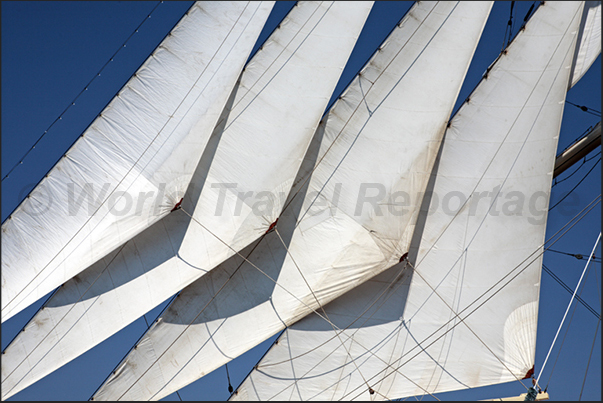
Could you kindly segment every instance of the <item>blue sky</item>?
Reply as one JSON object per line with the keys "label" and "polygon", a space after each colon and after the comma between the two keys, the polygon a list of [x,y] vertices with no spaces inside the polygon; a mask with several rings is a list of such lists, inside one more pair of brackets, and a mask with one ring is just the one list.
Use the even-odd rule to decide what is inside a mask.
{"label": "blue sky", "polygon": [[[70,146],[117,92],[187,10],[193,2],[166,2],[159,5],[123,48],[124,42],[155,7],[157,2],[4,2],[2,7],[2,178],[15,164],[19,164],[2,183],[2,217],[3,221]],[[87,400],[146,329],[145,321],[141,318],[105,342],[10,399],[15,400]],[[553,400],[578,400],[598,319],[578,303],[570,312],[541,379],[542,386],[546,385],[571,315],[571,324],[550,381],[549,391]],[[413,2],[377,2],[370,16],[333,96],[335,99]],[[459,96],[458,105],[469,95],[485,70],[501,50],[511,2],[497,2],[494,6]],[[571,295],[543,271],[542,277],[536,365],[538,374]],[[565,201],[550,212],[547,233],[547,239],[601,192],[601,165],[598,165]],[[601,228],[600,205],[567,233],[552,249],[564,252],[588,255]],[[178,392],[183,400],[225,400],[228,396],[226,370],[222,367]],[[601,111],[601,60],[600,56],[587,74],[568,94],[568,101]],[[559,142],[559,152],[600,119],[568,104],[564,114]],[[545,252],[544,264],[571,288],[575,288],[586,260],[554,252]],[[516,395],[526,390],[515,382],[507,384],[437,395],[442,399],[467,400]],[[599,329],[582,398],[586,400],[599,400],[601,396],[601,342]],[[600,148],[589,155],[590,160],[578,169],[580,163],[557,179],[562,180],[577,169],[575,174],[552,188],[552,206],[577,184],[600,158]],[[273,340],[268,341],[228,364],[232,386],[237,386]],[[598,262],[590,268],[580,296],[600,313],[601,266]],[[2,350],[37,309],[39,302],[2,325]],[[291,6],[290,2],[278,2],[261,39],[276,25]],[[514,10],[514,35],[518,30],[531,2],[516,2]],[[118,49],[118,53],[78,98],[80,93]],[[21,159],[47,129],[46,134],[20,164]],[[157,314],[159,308],[146,315],[150,323]],[[179,400],[174,393],[165,400]],[[602,257],[600,245],[595,255]]]}

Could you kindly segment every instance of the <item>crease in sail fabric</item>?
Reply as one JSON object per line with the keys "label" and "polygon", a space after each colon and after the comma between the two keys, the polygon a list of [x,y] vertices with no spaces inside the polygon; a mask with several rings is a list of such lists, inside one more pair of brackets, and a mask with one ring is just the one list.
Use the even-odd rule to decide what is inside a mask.
{"label": "crease in sail fabric", "polygon": [[[2,225],[2,321],[6,320],[68,280],[168,214],[184,193],[215,125],[272,7],[273,2],[199,2],[194,4],[177,25],[50,172]],[[48,209],[40,212],[38,204],[49,200]]]}
{"label": "crease in sail fabric", "polygon": [[[300,172],[308,172],[316,167],[306,185],[299,175],[295,181],[299,194],[280,217],[275,229],[240,254],[250,261],[244,262],[240,255],[230,259],[182,291],[172,304],[122,363],[118,372],[110,377],[94,396],[95,400],[117,400],[158,399],[188,384],[246,351],[316,308],[315,296],[324,304],[396,263],[407,250],[418,211],[416,200],[410,208],[411,213],[393,219],[378,214],[369,207],[355,212],[358,192],[362,183],[382,183],[388,196],[399,191],[417,192],[424,189],[448,118],[491,7],[492,2],[421,2],[416,4],[333,108],[318,129]],[[337,183],[342,184],[338,205],[330,205],[325,196],[337,191]],[[334,215],[318,214],[335,209]]]}
{"label": "crease in sail fabric", "polygon": [[[582,7],[581,2],[546,2],[535,14],[493,66],[452,120],[433,171],[431,190],[441,197],[452,192],[467,198],[467,204],[450,215],[440,208],[429,212],[429,199],[423,207],[422,218],[409,255],[412,266],[401,263],[325,306],[325,314],[343,330],[339,335],[321,318],[313,314],[290,326],[233,395],[232,400],[308,400],[312,399],[373,400],[393,399],[476,387],[523,379],[534,366],[541,262],[552,176],[563,108]],[[517,195],[536,196],[534,210],[513,211]],[[479,200],[480,195],[499,191],[498,207],[494,206],[490,197]],[[520,274],[506,286],[507,274]]]}
{"label": "crease in sail fabric", "polygon": [[[278,215],[313,134],[368,15],[373,2],[300,2],[288,15],[246,67],[230,97],[197,167],[179,210],[174,211],[62,286],[7,349],[2,361],[2,396],[11,395],[80,355],[138,318],[262,235]],[[284,198],[272,200],[273,209],[256,208],[243,197],[249,191],[284,194]]]}

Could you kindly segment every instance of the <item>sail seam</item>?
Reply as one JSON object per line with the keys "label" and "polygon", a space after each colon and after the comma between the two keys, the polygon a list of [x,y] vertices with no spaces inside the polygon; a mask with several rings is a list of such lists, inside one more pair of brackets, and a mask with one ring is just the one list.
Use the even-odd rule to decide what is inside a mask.
{"label": "sail seam", "polygon": [[[306,304],[272,278],[239,252],[233,248],[206,227],[193,216],[184,209],[180,209],[194,221],[218,240],[233,251],[246,262],[251,265],[288,293],[314,312],[322,317],[320,314]],[[124,396],[136,383],[140,379],[147,373],[150,369],[184,333],[185,330],[189,328],[194,321],[205,309],[228,283],[243,264],[243,261],[213,296],[209,302],[205,306],[197,315],[175,339],[168,347],[137,379],[126,391],[124,391],[118,399]],[[264,233],[256,245],[257,246],[261,242],[265,235]],[[163,389],[169,382],[161,388]],[[160,392],[158,391],[154,396]],[[197,353],[201,350],[200,348]]]}
{"label": "sail seam", "polygon": [[[19,364],[18,366],[13,369],[10,374],[6,376],[5,380],[18,368],[24,363],[27,359],[42,343],[51,333],[65,318],[90,289],[108,268],[115,258],[116,258],[128,242],[124,243],[116,254],[79,298],[69,309],[56,323],[54,326],[44,337],[32,350]],[[98,295],[94,301],[85,311],[73,324],[65,334],[54,344],[50,348],[39,361],[36,362],[29,370],[15,385],[11,390],[20,382],[41,362],[43,358],[47,356],[69,332],[84,316],[88,311],[96,302],[100,297]],[[246,5],[236,21],[233,25],[218,49],[212,57],[199,77],[195,82],[187,94],[187,97],[190,92],[196,85],[199,79],[204,73],[206,69],[211,63],[219,50],[224,43],[228,38],[232,32],[237,23],[246,10],[248,5]],[[136,161],[131,169],[125,174],[123,179],[117,184],[115,188],[117,188],[136,165],[138,162],[153,143],[153,140],[142,154],[140,158]],[[73,239],[75,238],[81,229],[85,227],[85,223],[80,229],[71,239],[66,245]],[[58,256],[65,247],[65,245],[47,265]],[[32,280],[29,284],[33,282],[37,276],[43,272],[43,268]],[[95,214],[105,203],[104,202],[96,209]],[[246,29],[249,23],[242,30],[239,38]],[[15,299],[22,291],[16,295],[7,305]],[[156,139],[161,132],[161,129],[155,137]],[[47,277],[54,272],[54,270],[48,273]],[[93,213],[86,222],[87,223],[91,218],[94,214]],[[109,272],[109,277],[111,280],[110,272]],[[252,16],[249,21],[254,17]],[[184,100],[179,104],[181,105]],[[107,200],[110,195],[105,199]],[[82,242],[87,238],[83,238],[85,239],[80,242]],[[176,110],[179,108],[177,106]],[[99,222],[97,226],[101,223]],[[33,292],[33,290],[29,293]],[[173,244],[172,249],[173,251]],[[257,7],[256,10],[257,13]]]}
{"label": "sail seam", "polygon": [[61,120],[63,116],[71,106],[73,106],[80,96],[87,90],[90,85],[100,74],[104,69],[114,58],[120,50],[127,46],[125,45],[130,39],[141,27],[148,19],[155,10],[163,1],[159,1],[155,6],[147,15],[143,20],[117,50],[113,54],[108,60],[73,100],[50,125],[23,156],[9,171],[2,179],[3,182],[17,166],[23,163],[24,160],[27,156],[36,146],[53,126],[57,121]]}
{"label": "sail seam", "polygon": [[[401,279],[405,272],[406,272],[404,267],[394,278],[391,282],[387,283],[387,285],[379,295],[375,297],[374,301],[347,326],[344,328],[339,328],[335,325],[336,328],[342,333],[348,329],[376,304],[383,295],[387,293],[388,289]],[[392,369],[394,372],[399,374],[419,388],[436,399],[437,400],[441,400],[401,372],[395,368],[392,368],[392,364],[387,362],[373,352],[368,348],[356,341],[357,344],[371,354],[384,363],[387,367]],[[274,366],[298,359],[314,351],[328,343],[329,341],[334,340],[335,336],[333,336],[322,343],[303,353],[284,361],[262,365],[262,367],[267,367]],[[367,317],[361,325],[347,337],[349,338],[359,331],[360,328],[369,321],[388,300],[403,283],[399,282],[390,295],[384,299],[371,315]],[[336,351],[331,352],[312,368],[306,372],[303,376],[307,375],[311,371],[330,355]],[[274,397],[286,390],[286,388],[272,396]],[[328,322],[328,321],[319,315],[323,319]]]}
{"label": "sail seam", "polygon": [[[252,262],[247,258],[252,254],[253,250],[252,250],[247,257],[243,256],[240,252],[234,249],[224,241],[208,229],[199,221],[185,210],[181,209],[187,215],[194,221],[225,245],[235,252],[235,254],[242,258],[246,262],[256,269],[270,280],[276,285],[278,286],[307,308],[320,317],[324,320],[328,322],[328,320],[316,310],[309,306],[295,295],[271,277]],[[233,277],[235,273],[233,273],[225,283],[215,294],[212,299],[216,297],[221,290],[228,282]],[[209,304],[209,303],[198,313],[197,317],[202,313]],[[176,339],[172,344],[179,338],[184,334],[184,330]],[[263,239],[265,235],[258,241],[256,248]],[[187,325],[187,329],[188,328],[196,318]],[[151,366],[155,364],[161,356],[156,360],[155,360]],[[241,267],[243,263],[234,271],[236,272]],[[365,346],[360,346],[362,347],[368,350]],[[150,368],[150,367],[144,372],[146,373]],[[406,378],[404,374],[400,373],[400,374]],[[142,378],[143,374],[138,379]],[[376,299],[373,304],[377,302]],[[421,388],[418,384],[417,387]],[[427,390],[426,393],[430,393]],[[164,353],[168,350],[166,349]],[[367,320],[371,318],[369,317]]]}
{"label": "sail seam", "polygon": [[[9,301],[5,305],[4,309],[6,309],[40,274],[44,272],[45,268],[56,259],[70,242],[74,239],[92,218],[99,211],[101,207],[105,205],[111,195],[116,194],[112,192],[89,217],[86,221],[80,228],[52,259],[36,274],[30,282]],[[247,8],[249,2],[243,10],[220,45],[218,49],[214,54],[184,98],[181,101],[176,110],[182,105],[199,80],[201,78],[219,50],[226,41],[232,32],[232,31]],[[116,186],[115,188],[119,187],[140,161],[142,158],[151,147],[167,125],[172,120],[168,119],[168,120],[159,131],[141,154],[136,161]],[[109,213],[111,209],[109,208],[93,229],[95,229]],[[55,272],[58,267],[58,265],[49,273],[47,273],[45,279]],[[252,19],[250,19],[241,32],[240,37],[246,29]],[[167,137],[163,144],[164,144],[174,132],[173,130]],[[72,252],[64,258],[59,265],[65,261]],[[78,246],[87,239],[87,236],[77,245]],[[142,171],[138,173],[135,179],[139,177],[142,173]],[[156,155],[161,147],[158,147],[157,150],[153,156]],[[25,297],[29,296],[34,290],[31,290]],[[201,95],[203,91],[197,96],[197,100]],[[144,166],[147,167],[151,160]],[[116,205],[120,200],[115,200]],[[220,65],[225,61],[223,59]],[[128,189],[133,185],[131,184],[127,189]],[[255,13],[254,11],[252,18]]]}
{"label": "sail seam", "polygon": [[[381,107],[417,61],[420,58],[431,42],[436,36],[455,10],[459,3],[458,1],[441,24],[428,41],[420,52],[410,64],[406,70],[400,77],[383,98],[374,108],[373,113]],[[299,225],[309,210],[322,192],[337,170],[341,165],[355,144],[360,135],[372,117],[369,116],[358,132],[348,149],[327,179],[325,180],[323,185],[304,213],[298,221],[296,227]],[[399,54],[407,43],[413,38],[415,34],[422,25],[424,21],[421,22],[421,23],[409,38],[405,44],[397,53],[388,67]],[[346,123],[346,126],[361,104],[360,102]],[[386,69],[384,69],[375,81],[376,82]],[[373,87],[372,84],[367,91],[367,95]],[[322,158],[311,172],[312,173],[322,160]],[[340,134],[344,132],[345,126],[341,130]],[[432,9],[426,18],[431,15]]]}
{"label": "sail seam", "polygon": [[[463,320],[467,318],[477,310],[524,271],[535,261],[549,248],[557,242],[579,222],[597,205],[601,202],[601,195],[599,195],[570,220],[560,229],[546,241],[508,273],[504,276],[496,283],[478,297],[469,305],[459,312],[459,315],[468,310],[481,299],[492,290],[507,277],[511,275],[535,254],[548,243],[552,242],[548,247],[538,254],[522,269],[478,306],[464,317]],[[423,341],[423,343],[449,324],[447,322],[426,337]],[[445,332],[426,347],[427,348],[436,342],[454,328],[456,325]],[[399,369],[416,357],[422,352],[419,352],[402,364],[397,367]],[[404,356],[410,354],[418,345],[413,347],[405,354],[400,357],[397,361],[403,360]],[[578,219],[556,239],[555,237],[576,219]],[[587,210],[579,219],[578,217],[586,210]],[[373,378],[378,377],[376,373]],[[388,376],[387,374],[383,379]],[[384,370],[379,371],[383,372]],[[354,396],[358,397],[359,395]]]}
{"label": "sail seam", "polygon": [[[7,393],[11,391],[41,362],[60,342],[71,330],[88,311],[100,297],[99,295],[82,314],[62,336],[59,340],[57,340],[41,358],[21,377]],[[56,328],[76,305],[77,304],[72,304],[72,305],[62,318],[56,322],[52,328],[44,337],[26,356],[9,374],[5,376],[5,381],[24,363],[26,362],[28,358]],[[80,301],[101,276],[107,268],[117,257],[127,244],[126,241],[115,254],[105,268],[80,296],[76,303]],[[41,309],[52,299],[53,293],[49,299],[45,301],[44,305]]]}
{"label": "sail seam", "polygon": [[[306,174],[303,182],[287,203],[283,208],[284,212],[299,193],[308,180],[312,177],[312,175],[324,159],[335,144],[354,115],[361,105],[361,103],[359,103],[346,121],[342,128],[322,156],[310,171]],[[406,46],[418,30],[423,24],[422,20],[413,33],[402,46],[400,50],[396,54],[375,80],[375,82],[378,81],[379,77],[385,73],[393,61],[397,58],[399,54]],[[354,78],[350,83],[343,94],[339,97],[341,98],[345,96],[355,81],[358,81],[362,71],[375,59],[374,54],[362,70]],[[384,41],[389,39],[395,30],[401,26],[397,25],[396,26]],[[336,102],[329,112],[334,110],[337,107],[338,101]],[[372,83],[370,87],[367,91],[366,96],[368,94],[373,85]],[[432,8],[425,19],[430,15],[433,10]],[[325,122],[323,117],[321,123]],[[320,195],[319,191],[316,197]],[[315,202],[313,201],[310,207]],[[326,117],[328,118],[328,113]]]}
{"label": "sail seam", "polygon": [[[484,178],[488,170],[505,143],[511,131],[521,115],[521,113],[518,113],[490,161],[478,180],[471,193],[473,194]],[[433,249],[435,245],[461,213],[472,198],[470,196],[461,206],[437,238],[416,265],[418,267],[426,258]],[[544,102],[540,108],[536,117],[533,122],[511,167],[507,173],[497,194],[500,194],[502,188],[506,182],[525,144],[528,139],[539,116],[544,106]],[[523,110],[532,96],[538,84],[542,78],[545,70],[543,70],[540,75],[536,83],[527,97],[522,107]],[[487,215],[485,215],[474,235],[470,241],[469,246],[473,242]],[[561,43],[560,40],[547,63],[547,67],[555,55]],[[577,14],[578,9],[567,27],[563,35],[565,36]],[[553,81],[555,81],[562,68],[560,65]],[[490,205],[488,211],[492,208],[496,200],[496,196]],[[550,94],[551,88],[549,90],[544,98],[546,100]],[[450,272],[459,260],[460,256],[453,264]],[[571,45],[566,52],[566,57],[571,47]],[[427,302],[425,301],[423,305]]]}
{"label": "sail seam", "polygon": [[[305,42],[327,14],[333,4],[331,1],[331,4],[308,33],[298,46],[294,49],[292,53],[283,64],[277,71],[249,102],[241,111],[238,115],[233,118],[225,128],[226,131],[245,111],[249,106],[263,91],[278,74],[293,57],[295,56],[296,52]],[[315,14],[319,7],[317,8],[303,25],[305,26],[314,14]],[[290,44],[295,38],[299,34],[299,30],[289,43]],[[276,58],[273,62],[273,64],[276,63]],[[283,52],[278,55],[280,56]]]}
{"label": "sail seam", "polygon": [[[368,384],[365,377],[360,370],[355,359],[351,355],[349,351],[346,347],[340,336],[340,333],[336,332],[336,327],[330,319],[328,315],[323,306],[318,299],[312,288],[303,274],[297,263],[290,252],[289,248],[287,246],[278,231],[278,227],[274,229],[285,249],[287,254],[288,254],[315,300],[317,304],[319,309],[321,309],[327,321],[331,326],[335,332],[338,338],[341,345],[346,352],[347,356],[349,356],[359,374],[368,388],[372,390]],[[379,392],[378,393],[386,399],[389,399]],[[297,377],[294,382],[297,386]]]}

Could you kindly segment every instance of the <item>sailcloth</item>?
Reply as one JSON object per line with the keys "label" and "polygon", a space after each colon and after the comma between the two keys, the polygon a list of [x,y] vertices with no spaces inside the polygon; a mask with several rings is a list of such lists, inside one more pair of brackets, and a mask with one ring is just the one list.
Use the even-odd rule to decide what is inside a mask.
{"label": "sailcloth", "polygon": [[6,320],[82,271],[140,232],[168,214],[184,194],[213,129],[272,7],[273,2],[201,2],[194,5],[130,80],[40,183],[2,225],[2,321]]}
{"label": "sailcloth", "polygon": [[[353,82],[320,125],[298,176],[287,207],[272,232],[182,291],[172,304],[95,395],[94,400],[156,400],[168,395],[236,357],[313,310],[321,303],[326,303],[397,262],[408,249],[419,203],[414,199],[407,205],[410,212],[393,217],[376,211],[388,208],[388,199],[403,192],[415,193],[424,190],[446,123],[491,7],[491,2],[420,2],[415,5]],[[382,199],[373,206],[357,205],[358,193],[363,194],[367,184],[372,186],[367,197],[382,188]],[[304,172],[312,176],[307,182]]]}
{"label": "sailcloth", "polygon": [[196,169],[180,209],[173,212],[138,235],[62,286],[5,351],[2,362],[2,393],[5,398],[17,392],[98,344],[161,303],[266,232],[279,215],[305,152],[372,6],[372,2],[300,2],[288,15],[246,67],[229,99]]}
{"label": "sailcloth", "polygon": [[499,58],[453,119],[447,131],[431,178],[433,197],[424,203],[407,263],[401,263],[327,305],[324,314],[337,326],[337,330],[316,314],[309,315],[287,329],[239,388],[232,400],[383,400],[470,388],[511,381],[529,376],[534,364],[542,252],[555,155],[566,93],[583,2],[548,2],[540,6],[527,25]]}
{"label": "sailcloth", "polygon": [[579,35],[575,52],[574,59],[572,66],[572,74],[570,82],[572,88],[586,72],[601,52],[601,1],[586,1],[584,7],[583,13],[580,25]]}

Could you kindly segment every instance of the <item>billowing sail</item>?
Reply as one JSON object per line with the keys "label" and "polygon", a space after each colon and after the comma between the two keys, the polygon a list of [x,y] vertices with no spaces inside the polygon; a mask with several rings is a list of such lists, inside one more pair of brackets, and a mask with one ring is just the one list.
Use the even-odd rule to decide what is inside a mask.
{"label": "billowing sail", "polygon": [[383,400],[469,388],[511,381],[528,376],[534,364],[541,264],[549,197],[558,136],[582,7],[582,2],[545,2],[493,66],[451,122],[432,175],[432,198],[425,201],[409,255],[409,263],[401,263],[327,305],[321,314],[332,321],[337,329],[315,314],[309,315],[287,329],[233,396],[233,400]]}
{"label": "billowing sail", "polygon": [[584,7],[582,18],[580,24],[580,29],[574,56],[574,60],[572,64],[572,71],[569,88],[573,87],[588,70],[601,52],[601,1],[586,1]]}
{"label": "billowing sail", "polygon": [[272,7],[273,2],[201,2],[195,4],[123,88],[50,172],[2,225],[2,322],[59,286],[170,212],[185,192],[213,129]]}
{"label": "billowing sail", "polygon": [[[338,101],[318,129],[289,198],[290,202],[273,231],[184,290],[96,394],[95,400],[119,400],[160,399],[229,361],[316,308],[318,300],[325,303],[396,263],[407,250],[418,211],[416,200],[406,205],[411,213],[395,216],[380,214],[376,210],[389,208],[387,202],[376,203],[372,208],[356,204],[356,194],[382,189],[384,199],[423,191],[451,110],[491,7],[491,2],[421,2],[416,4]],[[304,173],[311,172],[311,180],[305,181]]]}
{"label": "billowing sail", "polygon": [[[174,211],[62,286],[6,350],[2,362],[2,392],[5,399],[101,342],[162,302],[262,235],[279,214],[310,141],[371,8],[373,2],[300,2],[287,16],[245,68],[207,145],[179,210]],[[277,197],[267,200],[260,191]],[[246,198],[249,191],[260,192]]]}

